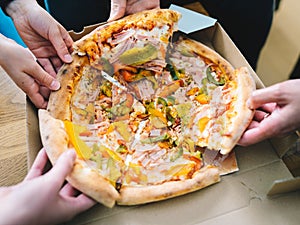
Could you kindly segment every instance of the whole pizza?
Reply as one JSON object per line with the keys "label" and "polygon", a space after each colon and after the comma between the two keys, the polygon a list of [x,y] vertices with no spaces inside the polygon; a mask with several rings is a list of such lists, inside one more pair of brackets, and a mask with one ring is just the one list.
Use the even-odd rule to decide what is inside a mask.
{"label": "whole pizza", "polygon": [[112,207],[116,204],[125,205],[140,204],[162,200],[194,191],[218,182],[221,178],[218,167],[207,163],[203,158],[203,149],[207,148],[227,155],[234,147],[255,113],[247,108],[246,101],[255,88],[254,82],[246,68],[236,69],[215,51],[196,41],[183,37],[174,42],[169,41],[176,29],[180,14],[168,9],[155,9],[131,15],[117,21],[104,24],[74,43],[73,62],[62,67],[58,73],[57,78],[61,83],[61,89],[51,93],[47,110],[39,110],[41,139],[52,163],[55,163],[61,153],[70,149],[75,149],[77,156],[73,171],[67,179],[74,187],[108,207]]}

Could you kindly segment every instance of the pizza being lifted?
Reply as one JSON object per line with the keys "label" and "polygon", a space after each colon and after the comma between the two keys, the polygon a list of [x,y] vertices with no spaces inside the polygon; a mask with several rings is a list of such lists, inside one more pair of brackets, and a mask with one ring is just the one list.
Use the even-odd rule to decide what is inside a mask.
{"label": "pizza being lifted", "polygon": [[40,128],[42,140],[51,161],[55,163],[61,153],[71,148],[76,149],[77,157],[73,170],[67,179],[73,186],[106,206],[111,207],[116,203],[122,205],[132,205],[162,200],[194,191],[220,181],[220,177],[218,168],[205,162],[202,155],[203,149],[207,148],[228,154],[233,148],[253,117],[253,112],[246,107],[246,101],[256,86],[246,68],[235,69],[216,52],[200,43],[186,38],[180,38],[176,43],[169,43],[170,38],[177,27],[177,23],[180,17],[179,13],[164,8],[140,12],[101,26],[75,43],[72,63],[64,65],[58,73],[58,78],[61,83],[61,89],[51,93],[47,110],[39,110]]}

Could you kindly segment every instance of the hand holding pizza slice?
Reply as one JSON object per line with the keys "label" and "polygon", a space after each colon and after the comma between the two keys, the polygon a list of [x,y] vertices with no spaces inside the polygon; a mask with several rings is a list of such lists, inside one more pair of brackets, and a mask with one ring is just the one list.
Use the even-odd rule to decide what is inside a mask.
{"label": "hand holding pizza slice", "polygon": [[[246,100],[255,87],[253,80],[245,68],[236,70],[218,54],[204,45],[192,40],[183,38],[171,45],[168,40],[176,29],[180,15],[175,11],[163,9],[155,9],[141,12],[101,26],[75,43],[72,63],[64,65],[58,74],[61,84],[61,89],[51,94],[47,110],[39,110],[41,138],[53,164],[61,153],[71,148],[76,150],[77,158],[74,168],[68,179],[72,185],[104,205],[111,207],[115,204],[128,205],[141,204],[170,198],[203,188],[219,181],[220,177],[218,168],[203,161],[203,149],[207,147],[225,154],[230,152],[252,119],[254,113],[245,106]],[[103,70],[132,91],[127,91],[102,76]]]}

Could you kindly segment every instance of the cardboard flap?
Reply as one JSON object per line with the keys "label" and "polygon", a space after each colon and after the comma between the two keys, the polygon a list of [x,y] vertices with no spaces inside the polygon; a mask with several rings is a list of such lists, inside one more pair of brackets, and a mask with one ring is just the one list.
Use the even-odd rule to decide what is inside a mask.
{"label": "cardboard flap", "polygon": [[278,180],[274,181],[274,182],[271,187],[268,193],[266,194],[269,196],[271,196],[285,193],[298,190],[300,189],[300,177],[296,177],[298,178],[293,178],[282,180]]}
{"label": "cardboard flap", "polygon": [[42,147],[41,141],[40,137],[39,124],[37,113],[37,109],[26,95],[26,103],[27,101],[26,108],[26,121],[27,125],[26,129],[27,147],[29,150],[27,153],[28,168],[30,168],[33,163],[38,152]]}
{"label": "cardboard flap", "polygon": [[295,144],[299,137],[297,134],[298,133],[293,133],[289,135],[281,138],[274,138],[270,139],[270,141],[277,153],[280,158],[282,158],[294,144]]}

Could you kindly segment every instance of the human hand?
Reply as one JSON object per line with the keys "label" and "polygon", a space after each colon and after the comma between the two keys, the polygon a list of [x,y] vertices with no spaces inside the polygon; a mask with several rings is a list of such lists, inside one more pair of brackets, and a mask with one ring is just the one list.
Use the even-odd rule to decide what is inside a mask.
{"label": "human hand", "polygon": [[59,82],[45,71],[43,69],[35,60],[32,54],[29,50],[22,47],[12,40],[7,38],[0,34],[0,46],[2,54],[0,54],[0,64],[7,73],[12,79],[28,96],[37,108],[46,108],[47,104],[47,100],[49,96],[51,90],[56,90],[60,88]]}
{"label": "human hand", "polygon": [[158,8],[160,5],[160,1],[158,0],[111,0],[111,9],[110,16],[108,20],[108,21],[112,21],[120,18],[124,16],[125,15],[132,14],[140,11],[147,10],[155,8]]}
{"label": "human hand", "polygon": [[48,73],[55,77],[56,73],[63,63],[69,63],[73,60],[70,54],[73,42],[67,31],[46,11],[41,7],[38,4],[35,0],[14,0],[7,6],[6,10],[12,19],[17,30],[26,45],[36,57],[39,62]]}
{"label": "human hand", "polygon": [[0,195],[1,199],[0,206],[0,212],[1,224],[58,224],[72,219],[75,215],[88,209],[94,205],[95,201],[82,194],[78,194],[76,190],[69,184],[64,184],[66,176],[71,172],[76,156],[75,151],[68,151],[62,154],[52,169],[42,176],[42,174],[48,160],[45,150],[43,149],[38,153],[37,157],[24,181],[17,185],[9,187],[4,187],[0,188]]}
{"label": "human hand", "polygon": [[294,131],[300,127],[300,79],[295,80],[291,80],[276,84],[266,88],[255,91],[248,102],[251,109],[257,109],[253,120],[239,141],[239,144],[245,146],[250,145],[271,137],[282,136]]}

